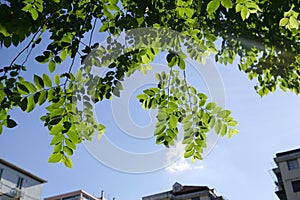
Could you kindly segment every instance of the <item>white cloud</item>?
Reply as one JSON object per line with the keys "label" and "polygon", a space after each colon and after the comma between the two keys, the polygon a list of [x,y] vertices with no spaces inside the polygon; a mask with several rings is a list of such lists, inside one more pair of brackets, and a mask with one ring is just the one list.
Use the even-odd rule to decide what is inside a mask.
{"label": "white cloud", "polygon": [[182,158],[181,159],[175,162],[170,166],[166,168],[167,172],[172,173],[180,172],[184,171],[193,170],[199,170],[204,169],[204,166],[202,165],[198,165],[195,163],[191,163],[189,159],[188,162],[186,159]]}
{"label": "white cloud", "polygon": [[[197,170],[204,169],[204,166],[197,163],[192,163],[190,159],[185,159],[183,156],[185,148],[185,144],[184,146],[181,142],[177,142],[174,148],[170,149],[170,150],[167,155],[167,159],[169,163],[170,162],[173,161],[173,162],[170,166],[166,168],[167,172],[172,173],[185,171],[190,170]],[[177,161],[174,162],[174,159],[175,160]]]}

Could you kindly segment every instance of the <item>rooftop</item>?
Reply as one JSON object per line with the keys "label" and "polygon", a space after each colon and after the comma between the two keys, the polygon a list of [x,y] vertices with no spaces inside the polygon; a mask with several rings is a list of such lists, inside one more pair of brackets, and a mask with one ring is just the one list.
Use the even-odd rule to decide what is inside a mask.
{"label": "rooftop", "polygon": [[294,153],[300,153],[300,148],[296,149],[290,150],[289,151],[281,152],[276,154],[277,157],[288,155]]}
{"label": "rooftop", "polygon": [[174,192],[172,190],[169,192],[173,192],[174,196],[175,195],[179,195],[189,193],[195,192],[206,191],[210,189],[206,186],[183,186],[182,190],[181,190],[178,192]]}
{"label": "rooftop", "polygon": [[145,196],[141,199],[147,200],[145,199],[167,199],[173,196],[174,197],[187,194],[203,193],[209,195],[213,195],[214,197],[222,200],[224,198],[220,197],[216,197],[218,196],[216,195],[214,189],[210,189],[209,187],[205,186],[196,186],[186,185],[182,185],[176,182],[173,186],[173,188],[174,189],[159,193],[158,193],[151,195]]}
{"label": "rooftop", "polygon": [[100,198],[97,198],[87,192],[83,190],[78,190],[70,192],[57,195],[45,198],[44,200],[62,199],[63,198],[68,197],[79,194],[83,194],[91,198],[92,199],[98,200]]}
{"label": "rooftop", "polygon": [[0,164],[2,164],[21,173],[41,183],[46,183],[47,181],[27,171],[9,162],[5,160],[0,158]]}

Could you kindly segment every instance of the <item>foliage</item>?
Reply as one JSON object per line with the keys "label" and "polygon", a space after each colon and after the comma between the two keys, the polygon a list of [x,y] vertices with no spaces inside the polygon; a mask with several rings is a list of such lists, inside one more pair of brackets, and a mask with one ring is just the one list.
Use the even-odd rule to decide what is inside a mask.
{"label": "foliage", "polygon": [[[230,116],[230,111],[224,110],[213,102],[208,102],[206,95],[187,84],[185,55],[204,63],[205,57],[214,52],[217,61],[224,64],[233,63],[234,59],[239,59],[239,69],[257,81],[256,91],[262,96],[275,91],[278,86],[284,91],[288,89],[299,94],[300,58],[298,54],[300,50],[299,14],[300,0],[287,0],[283,2],[267,0],[206,0],[202,1],[184,0],[146,0],[142,1],[124,0],[83,0],[79,1],[35,0],[27,0],[21,1],[8,0],[0,2],[0,41],[2,47],[18,46],[23,42],[29,42],[16,56],[9,65],[0,67],[0,134],[3,127],[12,128],[17,125],[9,113],[14,107],[29,113],[38,106],[46,105],[46,114],[40,118],[53,136],[51,143],[55,148],[48,162],[64,162],[66,166],[72,167],[70,157],[78,144],[93,137],[95,130],[101,136],[105,130],[104,126],[95,122],[91,104],[120,95],[123,79],[138,70],[145,74],[155,57],[161,52],[168,52],[166,58],[171,71],[157,75],[158,87],[146,89],[138,98],[145,109],[158,109],[157,124],[154,134],[158,143],[168,146],[173,144],[177,136],[179,123],[184,127],[184,143],[186,147],[185,157],[200,159],[202,150],[205,146],[206,133],[211,129],[223,136],[227,134],[230,137],[238,131],[234,128],[238,123]],[[27,69],[26,62],[33,49],[39,45],[42,39],[48,43],[46,49],[35,58],[38,63],[48,63],[49,74],[33,75],[32,80],[25,80],[21,73]],[[121,33],[135,28],[152,28],[137,37],[133,34],[126,47],[113,38]],[[106,34],[107,47],[91,42],[97,25],[101,26],[99,31]],[[110,69],[102,78],[92,74],[92,66]],[[176,35],[168,35],[164,38],[158,36],[164,35],[165,28],[180,32],[183,37]],[[78,71],[74,71],[73,67],[77,58],[83,65]],[[68,64],[63,73],[58,73],[57,66],[63,63]],[[140,44],[139,48],[130,45],[130,41],[135,44]],[[19,58],[25,55],[26,59],[21,62]],[[220,47],[216,46],[216,41],[222,42]],[[182,46],[187,49],[182,53]],[[48,40],[45,35],[51,35]]]}

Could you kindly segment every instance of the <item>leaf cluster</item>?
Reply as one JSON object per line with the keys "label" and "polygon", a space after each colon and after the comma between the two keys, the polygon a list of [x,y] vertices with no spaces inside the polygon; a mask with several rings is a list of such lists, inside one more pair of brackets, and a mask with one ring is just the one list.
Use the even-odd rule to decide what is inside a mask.
{"label": "leaf cluster", "polygon": [[144,109],[158,109],[156,128],[154,132],[157,144],[164,144],[166,147],[173,146],[178,137],[180,131],[179,126],[180,124],[184,132],[184,136],[182,143],[186,145],[184,155],[185,159],[191,156],[192,160],[198,159],[202,159],[201,155],[206,145],[206,138],[209,131],[213,129],[218,134],[222,136],[228,135],[229,139],[234,134],[238,133],[237,129],[235,129],[237,122],[230,116],[231,112],[228,110],[224,110],[214,102],[208,102],[205,94],[197,92],[195,88],[187,84],[186,80],[179,77],[179,71],[171,70],[169,74],[163,72],[160,74],[156,74],[157,80],[159,81],[157,88],[150,88],[143,91],[143,93],[137,96]]}
{"label": "leaf cluster", "polygon": [[[201,63],[213,52],[217,61],[223,64],[232,64],[234,60],[239,59],[238,68],[248,75],[249,79],[257,81],[255,89],[262,96],[275,91],[279,86],[283,91],[290,90],[297,94],[300,93],[299,19],[300,0],[287,0],[283,2],[266,0],[206,0],[202,1],[182,0],[153,0],[149,1],[117,0],[66,1],[48,0],[27,0],[21,1],[8,0],[0,3],[0,45],[4,48],[18,46],[26,40],[27,44],[16,56],[9,65],[0,66],[0,134],[4,127],[13,128],[18,124],[9,113],[12,109],[17,108],[24,112],[31,112],[38,106],[46,106],[46,112],[41,118],[53,137],[51,144],[55,148],[48,162],[62,162],[69,167],[73,166],[70,157],[76,148],[82,141],[92,139],[96,131],[99,138],[106,128],[95,121],[92,110],[94,103],[120,96],[123,88],[122,81],[138,71],[144,74],[151,69],[151,62],[162,52],[168,52],[166,58],[171,72],[157,75],[158,84],[156,88],[150,88],[138,97],[144,109],[158,109],[157,124],[154,133],[157,143],[167,146],[174,145],[181,126],[184,133],[183,142],[186,146],[185,156],[200,160],[202,151],[206,143],[206,135],[212,130],[221,135],[231,136],[238,132],[234,127],[238,124],[231,116],[229,111],[223,109],[213,102],[208,102],[208,98],[188,83],[188,78],[185,74],[187,56]],[[39,63],[48,65],[49,74],[33,74],[31,79],[26,80],[21,73],[29,67],[25,65],[33,49],[42,44],[42,40],[47,43],[35,60]],[[106,45],[91,42],[96,27],[100,27],[98,32],[105,33]],[[92,73],[92,67],[108,69],[104,75],[99,76]],[[116,40],[123,31],[127,31],[125,44]],[[78,60],[83,66],[76,71],[73,67]],[[216,41],[220,41],[222,45],[216,45]],[[60,73],[56,69],[61,66]],[[173,70],[177,66],[180,71]]]}

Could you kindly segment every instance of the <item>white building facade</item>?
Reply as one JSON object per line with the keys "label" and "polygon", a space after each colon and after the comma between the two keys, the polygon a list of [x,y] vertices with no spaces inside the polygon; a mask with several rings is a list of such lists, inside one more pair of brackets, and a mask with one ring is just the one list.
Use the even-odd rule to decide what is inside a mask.
{"label": "white building facade", "polygon": [[[45,198],[44,200],[101,200],[104,198],[102,197],[98,198],[94,196],[83,190],[78,190],[74,191],[66,193],[53,196]],[[102,195],[104,194],[102,191]]]}
{"label": "white building facade", "polygon": [[142,200],[223,200],[225,199],[221,196],[217,196],[214,189],[211,189],[206,186],[184,186],[177,182],[172,186],[172,190],[155,194],[143,197],[142,196]]}
{"label": "white building facade", "polygon": [[0,200],[41,200],[42,186],[46,181],[28,172],[21,168],[2,159],[0,159]]}
{"label": "white building facade", "polygon": [[273,171],[277,177],[277,181],[274,183],[277,185],[277,189],[276,193],[279,199],[282,200],[300,200],[300,148],[296,149],[279,153],[277,153],[275,158],[274,159],[278,167],[273,169]]}

